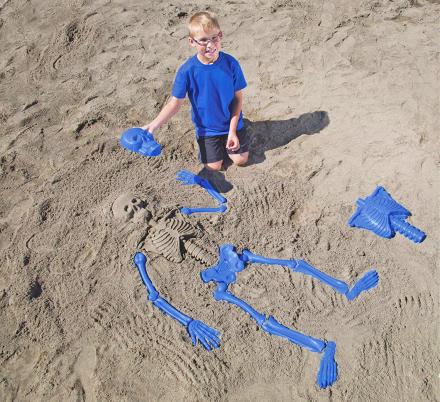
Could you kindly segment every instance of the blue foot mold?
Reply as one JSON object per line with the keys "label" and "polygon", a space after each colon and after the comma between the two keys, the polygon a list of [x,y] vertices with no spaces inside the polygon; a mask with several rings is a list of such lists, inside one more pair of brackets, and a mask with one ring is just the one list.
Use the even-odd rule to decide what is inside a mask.
{"label": "blue foot mold", "polygon": [[317,378],[317,382],[320,388],[325,388],[333,384],[336,380],[338,375],[337,364],[335,360],[335,356],[336,346],[335,342],[328,342],[324,350],[324,354],[321,360]]}

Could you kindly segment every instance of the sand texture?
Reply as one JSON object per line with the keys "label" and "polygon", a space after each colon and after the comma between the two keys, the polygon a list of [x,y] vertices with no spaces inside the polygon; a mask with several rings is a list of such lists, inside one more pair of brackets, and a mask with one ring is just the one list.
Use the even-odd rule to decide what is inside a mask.
{"label": "sand texture", "polygon": [[[0,401],[6,401],[409,401],[439,401],[439,249],[440,2],[436,0],[224,1],[207,2],[173,1],[0,0]],[[223,50],[238,58],[248,81],[243,111],[251,136],[251,162],[244,169],[232,166],[212,176],[211,180],[227,199],[229,210],[225,215],[194,215],[187,219],[210,259],[219,244],[230,243],[267,257],[302,260],[351,285],[373,267],[379,272],[380,285],[351,302],[317,280],[282,267],[250,264],[230,290],[263,313],[296,330],[316,338],[335,341],[340,378],[332,387],[321,391],[315,383],[321,356],[263,331],[246,313],[225,302],[214,301],[214,285],[202,283],[198,274],[207,266],[186,254],[181,261],[168,261],[161,253],[147,252],[149,273],[160,293],[181,311],[219,330],[222,336],[221,348],[210,353],[192,345],[185,329],[148,302],[146,291],[131,260],[139,243],[159,221],[181,206],[215,206],[214,202],[201,188],[181,185],[174,178],[180,169],[200,172],[188,100],[178,115],[155,135],[164,150],[159,158],[146,158],[122,149],[117,142],[124,129],[149,123],[167,101],[177,67],[193,53],[187,42],[186,21],[193,12],[208,8],[218,14],[224,34]],[[399,234],[390,240],[347,225],[359,197],[367,197],[380,184],[413,214],[408,221],[428,234],[425,241],[417,245]],[[124,219],[117,202],[137,198],[147,207]]]}

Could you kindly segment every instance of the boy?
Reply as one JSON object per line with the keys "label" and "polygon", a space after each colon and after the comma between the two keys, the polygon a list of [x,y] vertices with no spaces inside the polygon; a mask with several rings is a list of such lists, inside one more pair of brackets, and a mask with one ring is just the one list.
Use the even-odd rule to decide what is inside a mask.
{"label": "boy", "polygon": [[195,126],[197,140],[199,147],[199,158],[208,170],[217,171],[221,169],[223,161],[226,155],[237,165],[243,165],[247,163],[249,143],[245,130],[242,115],[242,104],[243,100],[242,91],[247,85],[242,71],[238,62],[231,56],[220,51],[222,35],[217,19],[213,14],[206,12],[198,12],[191,17],[188,24],[189,32],[189,44],[196,49],[196,54],[185,62],[179,69],[176,75],[172,91],[171,99],[152,122],[142,128],[154,134],[156,130],[174,116],[180,108],[187,93],[192,106],[192,119]]}

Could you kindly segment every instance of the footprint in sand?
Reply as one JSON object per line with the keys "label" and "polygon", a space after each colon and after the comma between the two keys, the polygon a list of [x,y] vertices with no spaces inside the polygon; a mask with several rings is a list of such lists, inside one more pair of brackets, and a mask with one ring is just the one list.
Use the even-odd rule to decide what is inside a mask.
{"label": "footprint in sand", "polygon": [[96,402],[96,399],[94,381],[97,358],[96,349],[93,345],[87,344],[89,345],[84,345],[78,357],[74,366],[74,372],[79,379],[75,382],[74,390],[78,393],[79,400]]}
{"label": "footprint in sand", "polygon": [[33,381],[34,371],[41,357],[41,351],[39,346],[34,346],[21,351],[15,351],[12,357],[6,362],[8,363],[2,365],[1,376],[5,381],[0,381],[0,395],[2,396],[2,400],[23,400],[24,396],[19,390],[25,390]]}
{"label": "footprint in sand", "polygon": [[6,218],[0,220],[0,250],[4,250],[8,248],[12,243],[15,239],[18,231],[23,225],[27,217],[32,206],[33,200],[30,198],[25,198],[15,202],[15,204],[8,213]]}

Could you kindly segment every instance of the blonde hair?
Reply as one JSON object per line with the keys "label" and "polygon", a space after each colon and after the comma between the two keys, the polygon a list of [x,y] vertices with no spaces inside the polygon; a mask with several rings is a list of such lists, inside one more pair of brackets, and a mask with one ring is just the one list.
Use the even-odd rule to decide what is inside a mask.
{"label": "blonde hair", "polygon": [[214,29],[220,30],[219,24],[215,14],[208,12],[204,11],[202,12],[198,12],[193,15],[188,22],[188,26],[189,32],[191,36],[195,34],[199,31],[204,31]]}

